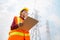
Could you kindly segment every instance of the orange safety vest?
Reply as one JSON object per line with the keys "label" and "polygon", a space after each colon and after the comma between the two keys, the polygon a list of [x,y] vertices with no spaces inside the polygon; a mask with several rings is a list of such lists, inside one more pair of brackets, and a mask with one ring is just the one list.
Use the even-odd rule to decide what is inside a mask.
{"label": "orange safety vest", "polygon": [[[9,36],[8,40],[30,40],[30,35],[28,31],[20,29],[13,29],[15,30],[11,30],[9,33]],[[17,17],[14,18],[16,24],[20,23],[18,22],[23,22],[23,20],[21,18]],[[18,19],[18,20],[17,21],[17,19]]]}

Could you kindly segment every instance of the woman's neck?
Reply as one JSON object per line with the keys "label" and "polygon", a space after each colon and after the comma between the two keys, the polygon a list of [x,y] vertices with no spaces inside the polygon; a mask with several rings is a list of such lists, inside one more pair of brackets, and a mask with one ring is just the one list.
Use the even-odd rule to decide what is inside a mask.
{"label": "woman's neck", "polygon": [[24,21],[24,17],[22,16],[19,17],[22,18]]}

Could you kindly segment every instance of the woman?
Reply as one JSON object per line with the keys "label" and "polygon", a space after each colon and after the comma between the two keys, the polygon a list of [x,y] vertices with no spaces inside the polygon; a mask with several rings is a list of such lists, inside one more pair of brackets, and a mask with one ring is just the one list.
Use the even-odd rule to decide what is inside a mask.
{"label": "woman", "polygon": [[11,31],[9,32],[9,36],[8,40],[30,40],[30,36],[28,31],[21,29],[18,28],[23,25],[24,20],[28,17],[28,8],[25,8],[20,11],[20,16],[19,17],[15,16],[13,20],[13,22],[11,26]]}

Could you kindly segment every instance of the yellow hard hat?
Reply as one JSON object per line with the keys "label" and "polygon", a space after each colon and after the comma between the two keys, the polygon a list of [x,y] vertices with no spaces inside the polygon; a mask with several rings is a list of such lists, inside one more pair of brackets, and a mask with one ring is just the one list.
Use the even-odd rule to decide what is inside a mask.
{"label": "yellow hard hat", "polygon": [[20,11],[20,15],[22,11],[25,10],[28,12],[29,9],[28,8],[24,8]]}
{"label": "yellow hard hat", "polygon": [[25,10],[28,12],[28,8],[24,8],[20,11]]}

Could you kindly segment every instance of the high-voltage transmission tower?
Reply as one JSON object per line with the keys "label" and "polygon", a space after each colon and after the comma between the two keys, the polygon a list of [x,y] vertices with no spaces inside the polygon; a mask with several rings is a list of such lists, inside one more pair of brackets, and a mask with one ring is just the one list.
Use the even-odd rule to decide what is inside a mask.
{"label": "high-voltage transmission tower", "polygon": [[[40,23],[36,25],[31,31],[31,40],[41,40],[40,29],[39,31]],[[36,19],[39,21],[40,21],[39,15],[38,14],[39,12],[36,8],[37,4],[36,6],[37,2],[37,0],[34,0],[34,6],[33,11],[31,15]]]}
{"label": "high-voltage transmission tower", "polygon": [[47,40],[51,40],[50,34],[49,25],[48,19],[46,23],[47,27],[46,25],[47,31]]}
{"label": "high-voltage transmission tower", "polygon": [[[41,40],[40,29],[39,31],[40,24],[38,23],[32,31],[33,35],[32,40]],[[36,20],[40,21],[39,18],[38,14],[38,10],[36,9],[35,8],[33,13],[32,13],[35,19],[38,19]]]}

